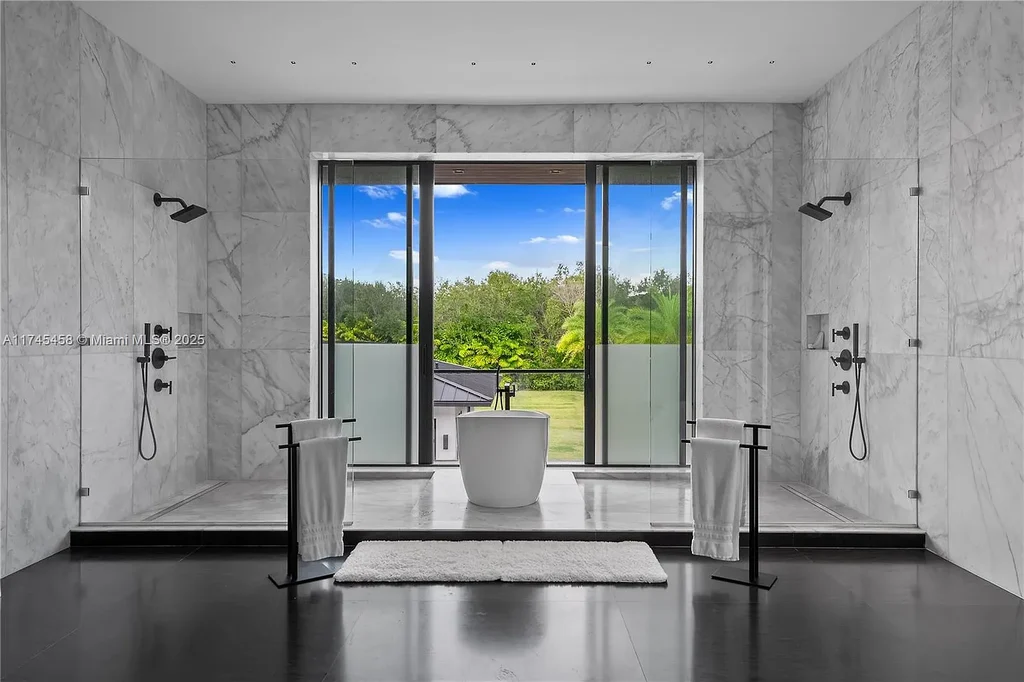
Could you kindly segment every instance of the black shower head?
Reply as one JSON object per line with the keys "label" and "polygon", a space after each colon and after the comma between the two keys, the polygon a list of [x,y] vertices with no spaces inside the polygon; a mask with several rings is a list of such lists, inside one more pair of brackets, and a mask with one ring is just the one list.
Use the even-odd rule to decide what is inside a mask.
{"label": "black shower head", "polygon": [[816,205],[808,202],[799,208],[800,212],[813,218],[819,221],[824,221],[831,217],[834,213],[825,209],[821,205],[828,201],[842,201],[844,205],[849,206],[852,200],[852,194],[848,191],[845,195],[839,196],[827,196],[821,199]]}
{"label": "black shower head", "polygon": [[807,202],[799,208],[800,212],[813,218],[819,221],[823,221],[833,216],[833,213],[817,205]]}
{"label": "black shower head", "polygon": [[171,214],[171,219],[182,223],[187,223],[207,213],[207,209],[193,204],[192,205],[186,204],[181,198],[162,197],[158,192],[154,196],[154,204],[159,207],[165,202],[170,202],[179,203],[183,208]]}

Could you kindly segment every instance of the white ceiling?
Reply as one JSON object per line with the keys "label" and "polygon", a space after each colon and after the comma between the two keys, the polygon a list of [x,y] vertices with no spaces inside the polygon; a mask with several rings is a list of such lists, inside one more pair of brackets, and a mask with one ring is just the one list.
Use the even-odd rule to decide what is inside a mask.
{"label": "white ceiling", "polygon": [[917,6],[915,2],[683,2],[435,1],[315,2],[262,1],[190,2],[153,0],[148,2],[104,1],[78,4],[208,103],[326,102],[421,103],[542,103],[704,101],[802,102]]}

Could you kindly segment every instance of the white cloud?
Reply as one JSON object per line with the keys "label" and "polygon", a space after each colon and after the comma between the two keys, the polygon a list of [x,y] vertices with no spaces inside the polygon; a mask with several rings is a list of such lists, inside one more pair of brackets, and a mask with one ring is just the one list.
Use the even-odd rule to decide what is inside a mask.
{"label": "white cloud", "polygon": [[537,208],[536,211],[538,213],[544,213],[546,212],[545,209],[541,208]]}
{"label": "white cloud", "polygon": [[[380,229],[389,229],[397,227],[405,226],[406,222],[406,217],[405,213],[399,212],[388,212],[384,218],[377,218],[364,220],[363,222],[370,225],[375,228]],[[414,224],[417,222],[414,218]]]}
{"label": "white cloud", "polygon": [[[463,185],[450,185],[444,184],[442,185],[435,185],[434,190],[434,195],[435,199],[457,198],[476,194]],[[414,187],[414,195],[417,199],[420,194],[418,185]]]}
{"label": "white cloud", "polygon": [[508,270],[512,268],[512,264],[506,261],[492,261],[484,266],[485,269],[492,270]]}
{"label": "white cloud", "polygon": [[[397,249],[388,252],[388,255],[392,258],[404,262],[406,261],[406,251]],[[419,264],[420,260],[419,251],[413,250],[412,255],[413,264]],[[439,258],[435,255],[434,262],[438,262]]]}
{"label": "white cloud", "polygon": [[571,235],[559,235],[554,237],[534,237],[522,243],[527,244],[552,243],[577,244],[583,241],[579,238]]}
{"label": "white cloud", "polygon": [[661,205],[664,210],[671,210],[675,204],[681,200],[681,192],[677,190],[678,191],[673,192],[672,195],[662,200]]}
{"label": "white cloud", "polygon": [[580,213],[584,213],[586,209],[582,208],[575,209],[573,208],[567,207],[563,209],[563,212],[569,214]]}
{"label": "white cloud", "polygon": [[639,247],[637,248],[632,248],[631,247],[630,252],[635,253],[646,253],[652,251],[651,247]]}
{"label": "white cloud", "polygon": [[372,199],[386,199],[395,197],[400,192],[404,192],[404,187],[393,185],[366,185],[357,187],[358,191],[366,195]]}

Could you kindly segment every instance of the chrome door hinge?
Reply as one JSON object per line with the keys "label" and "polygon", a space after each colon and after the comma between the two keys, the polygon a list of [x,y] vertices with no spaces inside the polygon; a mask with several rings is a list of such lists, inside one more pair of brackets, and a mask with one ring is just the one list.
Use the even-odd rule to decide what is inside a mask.
{"label": "chrome door hinge", "polygon": [[79,186],[78,188],[78,192],[79,196],[89,196],[90,194],[90,188],[87,186]]}
{"label": "chrome door hinge", "polygon": [[908,490],[908,498],[911,499],[919,500],[920,498],[920,494],[918,490],[917,490],[912,489]]}
{"label": "chrome door hinge", "polygon": [[910,196],[913,197],[917,197],[921,196],[922,191],[920,187],[910,187]]}
{"label": "chrome door hinge", "polygon": [[921,340],[916,338],[910,338],[907,345],[911,348],[921,348],[922,344]]}
{"label": "chrome door hinge", "polygon": [[86,487],[81,487],[79,490],[79,496],[82,497],[86,497],[90,496],[90,488]]}

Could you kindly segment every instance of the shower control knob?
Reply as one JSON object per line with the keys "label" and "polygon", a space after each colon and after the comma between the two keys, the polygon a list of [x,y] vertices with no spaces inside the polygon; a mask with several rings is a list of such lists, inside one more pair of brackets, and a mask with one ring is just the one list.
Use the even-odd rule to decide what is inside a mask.
{"label": "shower control knob", "polygon": [[173,394],[173,381],[164,382],[160,379],[156,379],[154,383],[154,388],[156,392],[160,392],[166,388],[169,394]]}
{"label": "shower control knob", "polygon": [[176,356],[169,356],[162,348],[158,347],[152,352],[152,364],[155,369],[161,369],[166,362],[170,360],[174,360]]}
{"label": "shower control knob", "polygon": [[832,394],[833,398],[836,394],[836,390],[840,391],[844,394],[849,394],[850,390],[850,385],[848,381],[845,381],[840,384],[832,383]]}

